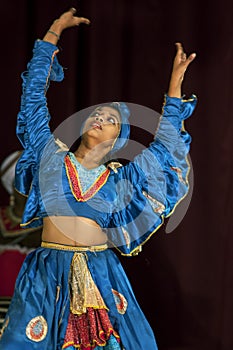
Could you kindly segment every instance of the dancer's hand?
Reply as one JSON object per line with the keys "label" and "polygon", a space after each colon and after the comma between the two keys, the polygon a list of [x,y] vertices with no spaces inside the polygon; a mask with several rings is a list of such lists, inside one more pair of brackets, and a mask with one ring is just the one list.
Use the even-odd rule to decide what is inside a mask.
{"label": "dancer's hand", "polygon": [[62,14],[59,18],[55,20],[42,40],[50,42],[56,45],[61,35],[62,31],[68,28],[78,26],[82,23],[86,24],[90,24],[90,20],[86,18],[82,17],[75,16],[76,12],[76,8],[71,8],[66,12]]}
{"label": "dancer's hand", "polygon": [[172,72],[169,86],[168,95],[171,97],[181,97],[181,87],[184,76],[185,73],[190,63],[195,59],[196,55],[195,53],[190,54],[188,57],[184,51],[181,43],[176,43],[176,47],[177,51],[174,59],[173,64]]}
{"label": "dancer's hand", "polygon": [[62,14],[55,22],[59,23],[60,26],[62,30],[63,30],[70,27],[77,26],[82,23],[86,24],[90,24],[90,20],[86,18],[82,17],[79,17],[75,16],[76,12],[77,12],[75,8],[71,8],[70,10]]}

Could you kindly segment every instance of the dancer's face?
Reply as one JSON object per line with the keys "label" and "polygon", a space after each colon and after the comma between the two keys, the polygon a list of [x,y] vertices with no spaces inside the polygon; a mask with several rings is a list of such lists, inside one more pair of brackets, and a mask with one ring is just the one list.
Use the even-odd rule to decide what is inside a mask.
{"label": "dancer's face", "polygon": [[103,106],[95,109],[93,113],[89,116],[85,122],[83,129],[83,133],[82,138],[87,138],[85,137],[91,138],[96,141],[97,144],[104,142],[106,144],[113,144],[117,138],[120,132],[121,124],[121,120],[119,112],[115,109],[107,106]]}

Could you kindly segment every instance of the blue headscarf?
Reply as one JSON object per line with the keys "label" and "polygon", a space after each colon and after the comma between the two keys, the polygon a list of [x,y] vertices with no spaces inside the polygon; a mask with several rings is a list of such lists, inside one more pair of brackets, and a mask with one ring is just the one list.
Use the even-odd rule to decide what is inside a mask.
{"label": "blue headscarf", "polygon": [[130,126],[129,121],[130,111],[127,105],[123,102],[113,102],[111,103],[105,104],[105,106],[108,106],[117,110],[121,117],[121,127],[120,132],[116,141],[110,153],[111,154],[115,153],[124,147],[125,147],[129,139],[130,133]]}

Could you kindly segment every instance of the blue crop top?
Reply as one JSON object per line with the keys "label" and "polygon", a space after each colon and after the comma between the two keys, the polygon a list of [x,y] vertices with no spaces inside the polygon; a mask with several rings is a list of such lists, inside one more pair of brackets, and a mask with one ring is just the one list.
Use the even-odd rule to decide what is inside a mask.
{"label": "blue crop top", "polygon": [[145,150],[126,165],[117,168],[103,167],[92,187],[85,191],[81,188],[75,159],[62,142],[54,138],[49,127],[50,116],[47,106],[46,93],[51,80],[62,81],[64,74],[56,55],[58,51],[57,47],[50,43],[37,40],[34,47],[33,56],[27,67],[27,71],[22,74],[23,81],[20,113],[18,113],[17,134],[24,148],[24,151],[16,166],[15,186],[17,191],[28,196],[22,221],[22,227],[30,227],[41,226],[43,217],[50,216],[80,216],[87,217],[95,221],[107,232],[109,241],[120,250],[123,255],[132,255],[138,252],[141,246],[160,226],[165,218],[171,214],[177,204],[188,192],[188,182],[189,164],[187,158],[191,137],[184,129],[183,120],[191,116],[196,104],[196,98],[193,94],[192,99],[186,100],[165,96],[163,111],[154,141]]}

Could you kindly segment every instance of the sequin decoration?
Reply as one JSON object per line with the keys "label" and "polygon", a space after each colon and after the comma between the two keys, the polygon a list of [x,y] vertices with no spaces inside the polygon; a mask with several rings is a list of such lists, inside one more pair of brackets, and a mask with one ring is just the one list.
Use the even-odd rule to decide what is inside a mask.
{"label": "sequin decoration", "polygon": [[143,191],[142,193],[148,200],[151,205],[154,212],[157,213],[161,214],[165,209],[165,206],[160,202],[148,194],[147,192]]}
{"label": "sequin decoration", "polygon": [[116,305],[117,309],[120,314],[124,314],[126,312],[128,304],[126,299],[122,294],[117,291],[113,289],[112,290],[112,291]]}
{"label": "sequin decoration", "polygon": [[176,167],[171,167],[170,169],[176,172],[178,176],[180,182],[184,183],[185,185],[186,183],[187,182],[183,179],[182,174],[182,170],[180,168]]}
{"label": "sequin decoration", "polygon": [[43,340],[46,337],[48,329],[47,323],[43,316],[38,316],[34,318],[33,318],[28,324],[26,328],[26,334],[29,339],[35,342],[39,342]]}
{"label": "sequin decoration", "polygon": [[73,194],[77,201],[82,201],[80,202],[86,201],[95,195],[98,191],[106,182],[111,171],[102,165],[94,169],[87,169],[82,166],[76,159],[74,155],[70,151],[65,158],[65,162],[66,172],[69,182],[71,190]]}
{"label": "sequin decoration", "polygon": [[88,307],[92,307],[96,309],[107,309],[104,301],[92,277],[87,265],[85,253],[74,253],[70,270],[70,276],[69,280],[70,290],[70,309],[73,314],[82,315],[80,314],[86,313]]}
{"label": "sequin decoration", "polygon": [[101,309],[87,308],[86,313],[81,315],[77,315],[70,313],[68,321],[64,343],[61,349],[66,349],[72,347],[84,350],[90,350],[101,347],[104,347],[109,344],[110,338],[114,337],[114,339],[111,339],[111,343],[116,345],[110,349],[119,349],[120,347],[116,347],[117,344],[120,344],[120,338],[117,332],[114,330],[107,313],[106,309]]}
{"label": "sequin decoration", "polygon": [[126,229],[122,226],[121,228],[122,228],[123,235],[125,239],[125,242],[128,249],[130,246],[130,236]]}

